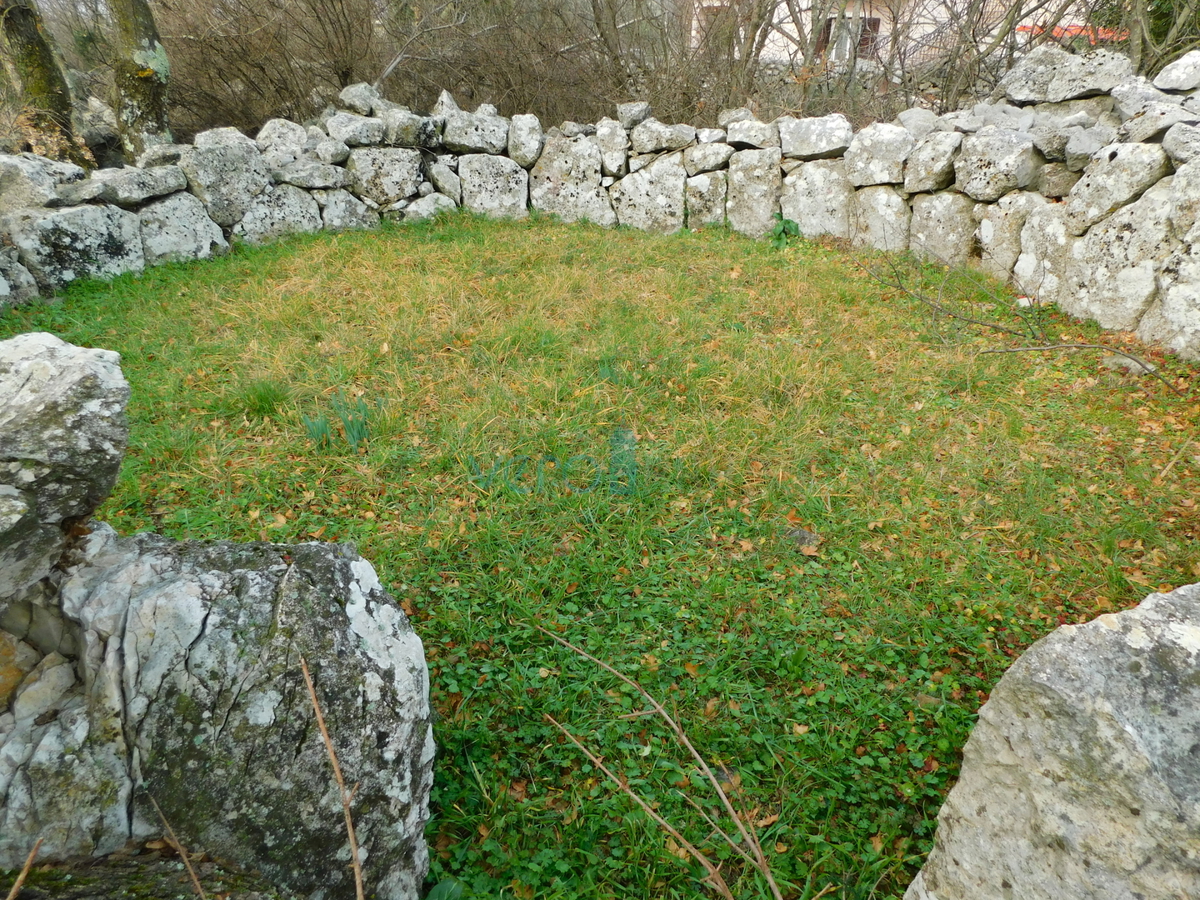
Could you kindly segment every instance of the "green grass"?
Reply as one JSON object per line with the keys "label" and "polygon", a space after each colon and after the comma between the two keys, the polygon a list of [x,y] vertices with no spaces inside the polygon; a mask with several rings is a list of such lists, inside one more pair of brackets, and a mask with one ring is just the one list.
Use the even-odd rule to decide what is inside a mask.
{"label": "green grass", "polygon": [[[133,389],[131,447],[115,492],[99,514],[125,532],[151,528],[179,538],[352,541],[376,566],[423,636],[431,670],[439,750],[430,837],[434,881],[457,875],[477,898],[689,898],[701,893],[697,867],[674,856],[665,837],[544,720],[554,715],[715,859],[742,897],[765,897],[764,889],[679,794],[714,808],[691,766],[626,686],[533,630],[543,625],[636,678],[676,714],[711,764],[720,765],[755,823],[787,897],[898,897],[922,860],[978,707],[1016,653],[1057,625],[1133,604],[1152,589],[1194,581],[1198,458],[1187,452],[1200,408],[1154,381],[1109,373],[1092,353],[979,353],[1008,343],[958,330],[904,294],[881,288],[840,252],[802,243],[780,250],[718,231],[665,237],[548,222],[492,223],[455,216],[431,225],[300,239],[216,261],[71,288],[62,304],[0,315],[0,337],[35,329],[120,352]],[[951,272],[948,298],[1003,317],[997,301]],[[1040,320],[1057,338],[1096,341],[1099,333],[1044,311]],[[1155,354],[1165,374],[1190,395],[1193,371]],[[817,549],[788,534],[799,527],[821,535]],[[913,268],[913,277],[941,285],[945,272]]]}

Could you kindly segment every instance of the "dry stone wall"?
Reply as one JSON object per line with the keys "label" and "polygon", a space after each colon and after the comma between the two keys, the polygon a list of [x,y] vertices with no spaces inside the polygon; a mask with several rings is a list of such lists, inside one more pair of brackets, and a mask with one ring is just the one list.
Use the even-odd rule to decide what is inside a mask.
{"label": "dry stone wall", "polygon": [[108,277],[168,261],[205,258],[225,252],[233,239],[259,244],[291,233],[373,227],[383,219],[418,222],[459,206],[488,217],[521,218],[533,210],[574,221],[666,232],[723,225],[757,239],[771,230],[776,212],[796,222],[805,238],[846,238],[855,247],[912,252],[921,259],[975,265],[1014,284],[1019,292],[1110,328],[1133,331],[1192,360],[1200,353],[1200,50],[1170,65],[1152,82],[1134,74],[1128,59],[1102,50],[1080,57],[1047,45],[1029,53],[1005,76],[991,102],[945,115],[910,108],[893,123],[874,123],[856,132],[842,115],[760,122],[746,109],[724,111],[717,129],[659,122],[645,102],[628,103],[595,125],[567,122],[546,131],[534,115],[503,117],[489,104],[468,113],[444,93],[429,116],[389,103],[365,83],[344,89],[339,106],[307,126],[279,119],[264,124],[254,140],[229,127],[201,133],[190,146],[155,146],[132,167],[92,172],[29,155],[0,157],[0,305],[20,303],[82,277]]}

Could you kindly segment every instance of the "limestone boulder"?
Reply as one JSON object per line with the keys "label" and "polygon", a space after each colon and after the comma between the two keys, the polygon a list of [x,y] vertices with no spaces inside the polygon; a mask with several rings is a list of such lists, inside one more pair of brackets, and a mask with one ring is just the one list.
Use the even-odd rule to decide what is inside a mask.
{"label": "limestone boulder", "polygon": [[1185,164],[1177,170],[1171,181],[1171,204],[1169,213],[1170,223],[1175,237],[1191,243],[1194,236],[1191,232],[1200,218],[1200,162],[1195,161]]}
{"label": "limestone boulder", "polygon": [[342,141],[331,138],[315,141],[311,152],[314,157],[325,164],[342,164],[348,160],[350,153],[350,147]]}
{"label": "limestone boulder", "polygon": [[827,236],[846,239],[851,236],[851,223],[855,190],[845,172],[845,163],[839,159],[806,161],[784,178],[781,195],[781,210],[783,217],[796,222],[802,235],[809,239]]}
{"label": "limestone boulder", "polygon": [[642,154],[681,149],[696,141],[696,130],[692,126],[684,124],[668,125],[658,121],[657,119],[649,118],[634,127],[631,133],[631,143],[634,153]]}
{"label": "limestone boulder", "polygon": [[462,196],[462,205],[471,212],[493,218],[523,219],[528,216],[529,173],[516,162],[505,157],[482,154],[472,154],[460,157],[458,173],[461,182]]}
{"label": "limestone boulder", "polygon": [[1021,231],[1021,251],[1014,266],[1012,279],[1017,290],[1044,303],[1058,303],[1067,286],[1067,271],[1076,237],[1067,228],[1065,204],[1047,203],[1030,207]]}
{"label": "limestone boulder", "polygon": [[775,122],[765,123],[753,118],[730,123],[726,129],[726,141],[738,149],[760,149],[776,147],[780,147],[780,136],[778,127]]}
{"label": "limestone boulder", "polygon": [[783,156],[794,159],[809,160],[841,157],[850,146],[854,137],[853,129],[848,119],[842,114],[833,114],[828,116],[803,118],[781,117],[777,121]]}
{"label": "limestone boulder", "polygon": [[322,226],[321,210],[315,199],[306,191],[291,184],[281,184],[268,191],[263,191],[233,230],[234,236],[251,244],[260,244],[269,242],[291,234],[318,232]]}
{"label": "limestone boulder", "polygon": [[690,230],[697,230],[704,227],[724,225],[728,184],[728,174],[724,171],[712,171],[688,177],[685,183],[686,224]]}
{"label": "limestone boulder", "polygon": [[404,209],[403,216],[403,222],[411,223],[431,220],[443,214],[452,212],[458,208],[454,200],[443,194],[435,192],[415,200]]}
{"label": "limestone boulder", "polygon": [[392,148],[361,148],[351,151],[346,167],[351,179],[351,189],[356,195],[381,207],[387,206],[416,194],[422,181],[421,170],[422,158],[420,152],[414,149]]}
{"label": "limestone boulder", "polygon": [[651,117],[651,108],[648,102],[642,101],[633,101],[617,105],[617,118],[619,122],[626,131],[630,131]]}
{"label": "limestone boulder", "polygon": [[191,194],[182,192],[149,203],[138,211],[144,260],[147,267],[165,263],[209,258],[227,253],[230,247],[220,227],[208,216],[203,204]]}
{"label": "limestone boulder", "polygon": [[585,220],[604,226],[614,226],[617,221],[608,193],[601,187],[602,153],[597,143],[587,137],[568,138],[551,136],[547,141],[539,159],[530,172],[529,190],[530,204],[533,208],[557,216],[566,222]]}
{"label": "limestone boulder", "polygon": [[1150,103],[1119,127],[1116,138],[1121,142],[1136,143],[1150,141],[1158,138],[1174,125],[1181,123],[1196,124],[1198,120],[1197,114],[1175,104],[1163,103]]}
{"label": "limestone boulder", "polygon": [[238,147],[258,149],[256,142],[234,127],[220,127],[197,133],[192,141],[195,148]]}
{"label": "limestone boulder", "polygon": [[1037,188],[1040,193],[1047,198],[1058,199],[1066,197],[1080,180],[1082,174],[1070,170],[1063,162],[1046,163],[1040,172]]}
{"label": "limestone boulder", "polygon": [[30,333],[0,342],[0,616],[16,595],[46,576],[61,557],[72,525],[87,519],[108,495],[115,482],[128,438],[125,410],[131,391],[119,368],[119,355],[111,351],[74,347],[47,333]]}
{"label": "limestone boulder", "polygon": [[700,143],[707,143],[724,142],[726,138],[726,130],[719,128],[701,128],[697,130],[697,141]]}
{"label": "limestone boulder", "polygon": [[929,194],[920,194],[912,198],[909,237],[909,249],[918,258],[954,266],[964,266],[972,254],[976,223],[974,215],[976,203],[965,195],[950,191]]}
{"label": "limestone boulder", "polygon": [[266,122],[258,132],[255,138],[256,147],[263,154],[268,166],[279,167],[301,157],[309,147],[309,134],[304,126],[283,118],[274,118]]}
{"label": "limestone boulder", "polygon": [[904,189],[910,193],[941,191],[951,185],[955,178],[954,160],[963,142],[963,133],[934,131],[928,134],[917,142],[907,161],[904,179]]}
{"label": "limestone boulder", "polygon": [[733,154],[729,162],[726,207],[726,218],[731,229],[753,238],[763,237],[775,225],[775,215],[779,212],[782,181],[780,148],[771,148],[739,151]]}
{"label": "limestone boulder", "polygon": [[456,204],[461,203],[461,180],[456,172],[447,165],[442,163],[435,163],[429,166],[429,172],[430,180],[436,190],[453,200]]}
{"label": "limestone boulder", "polygon": [[755,120],[754,112],[748,107],[739,107],[737,108],[730,108],[719,111],[717,117],[718,126],[727,130],[733,123]]}
{"label": "limestone boulder", "polygon": [[384,142],[390,145],[402,147],[435,150],[441,147],[443,122],[440,118],[416,115],[402,106],[381,111],[378,116],[384,123]]}
{"label": "limestone boulder", "polygon": [[1026,54],[1001,80],[999,85],[1010,102],[1020,104],[1055,102],[1104,94],[1133,74],[1133,66],[1128,57],[1114,52],[1100,50],[1081,56],[1072,55],[1051,42],[1040,46]]}
{"label": "limestone boulder", "polygon": [[735,148],[726,143],[704,143],[687,148],[683,155],[683,164],[689,176],[712,171],[726,167],[735,152]]}
{"label": "limestone boulder", "polygon": [[1166,594],[1152,594],[1133,610],[1102,616],[1089,624],[1062,626],[1018,658],[994,689],[964,750],[961,776],[940,810],[934,848],[906,900],[965,900],[986,897],[1053,898],[1057,900],[1190,897],[1200,892],[1200,880],[1195,861],[1200,851],[1200,770],[1195,750],[1200,727],[1200,587],[1191,585]]}
{"label": "limestone boulder", "polygon": [[364,116],[371,116],[376,105],[381,103],[383,99],[376,88],[365,82],[350,85],[342,89],[338,97],[338,102],[342,108]]}
{"label": "limestone boulder", "polygon": [[685,209],[684,192],[687,175],[682,163],[682,153],[676,152],[658,158],[649,164],[619,180],[609,191],[619,224],[647,231],[673,233],[683,228],[685,221]]}
{"label": "limestone boulder", "polygon": [[67,206],[97,200],[127,208],[134,208],[151,199],[183,190],[187,187],[187,178],[177,165],[165,165],[146,168],[130,167],[95,170],[88,179],[59,187],[59,196]]}
{"label": "limestone boulder", "polygon": [[537,160],[541,152],[544,141],[543,129],[537,117],[531,114],[520,114],[512,117],[509,127],[507,149],[508,156],[524,168],[529,169]]}
{"label": "limestone boulder", "polygon": [[1171,127],[1163,136],[1162,145],[1174,165],[1178,167],[1200,156],[1200,128],[1193,125],[1180,123]]}
{"label": "limestone boulder", "polygon": [[964,138],[959,155],[955,161],[956,185],[958,190],[979,201],[994,202],[1010,191],[1024,189],[1035,184],[1044,161],[1034,144],[1034,138],[1029,134],[993,126],[989,126]]}
{"label": "limestone boulder", "polygon": [[912,135],[901,126],[884,123],[872,123],[855,135],[844,155],[847,178],[857,187],[884,184],[899,184],[903,182],[905,163],[914,145]]}
{"label": "limestone boulder", "polygon": [[932,111],[919,107],[912,107],[899,113],[897,117],[897,123],[908,130],[915,140],[919,141],[932,132],[939,130],[940,121],[938,115]]}
{"label": "limestone boulder", "polygon": [[20,263],[16,247],[0,247],[0,310],[8,306],[20,305],[35,299],[40,293],[36,280],[26,267]]}
{"label": "limestone boulder", "polygon": [[0,154],[0,215],[20,209],[34,208],[57,204],[58,196],[58,187],[83,180],[87,174],[80,166],[53,161],[27,152],[19,155]]}
{"label": "limestone boulder", "polygon": [[379,214],[347,190],[332,190],[313,193],[321,208],[322,229],[333,231],[359,229],[370,229],[378,226],[380,219]]}
{"label": "limestone boulder", "polygon": [[851,213],[852,245],[890,252],[902,252],[908,249],[911,212],[909,205],[895,188],[884,185],[863,188],[855,192]]}
{"label": "limestone boulder", "polygon": [[272,172],[273,181],[278,184],[288,184],[309,190],[320,189],[337,189],[347,186],[351,179],[345,168],[324,164],[312,159],[300,159]]}
{"label": "limestone boulder", "polygon": [[345,112],[338,112],[328,118],[325,123],[326,130],[331,138],[342,142],[351,147],[365,147],[379,144],[384,140],[386,129],[384,121],[380,118]]}
{"label": "limestone boulder", "polygon": [[1018,191],[1007,194],[996,203],[976,208],[979,220],[976,237],[980,252],[979,268],[1001,281],[1008,281],[1013,274],[1014,268],[1021,251],[1021,236],[1027,216],[1033,208],[1046,205],[1046,201],[1041,195],[1030,192]]}
{"label": "limestone boulder", "polygon": [[43,289],[51,292],[78,278],[110,279],[126,272],[141,272],[145,265],[138,214],[110,206],[82,206],[55,210],[32,210],[16,213],[0,222],[0,231],[6,230],[18,252],[21,264],[32,274]]}
{"label": "limestone boulder", "polygon": [[1082,172],[1103,149],[1116,141],[1117,129],[1098,125],[1087,129],[1071,129],[1064,150],[1064,161],[1071,171]]}
{"label": "limestone boulder", "polygon": [[1072,234],[1078,235],[1119,208],[1131,202],[1170,172],[1170,161],[1162,147],[1156,144],[1118,144],[1109,146],[1096,155],[1068,196],[1066,206],[1068,226]]}
{"label": "limestone boulder", "polygon": [[508,146],[509,128],[509,120],[495,115],[481,115],[458,111],[450,113],[446,116],[442,142],[447,149],[459,154],[503,154]]}
{"label": "limestone boulder", "polygon": [[1139,339],[1168,348],[1187,360],[1200,360],[1200,246],[1192,242],[1183,246],[1163,262],[1158,274],[1158,290],[1156,298],[1139,322],[1137,332]]}
{"label": "limestone boulder", "polygon": [[179,164],[187,179],[189,190],[203,202],[210,218],[223,227],[231,227],[238,222],[260,193],[266,189],[270,182],[269,172],[255,145],[232,143],[190,149],[181,156]]}
{"label": "limestone boulder", "polygon": [[1121,123],[1135,116],[1149,105],[1179,103],[1180,99],[1158,89],[1143,76],[1134,76],[1115,86],[1110,92],[1114,105],[1113,109]]}
{"label": "limestone boulder", "polygon": [[630,143],[628,133],[618,120],[603,117],[596,125],[595,141],[601,152],[601,170],[604,176],[618,178],[626,174],[628,167],[628,154]]}
{"label": "limestone boulder", "polygon": [[1200,87],[1200,51],[1192,50],[1164,67],[1153,81],[1155,87],[1165,91],[1190,91]]}

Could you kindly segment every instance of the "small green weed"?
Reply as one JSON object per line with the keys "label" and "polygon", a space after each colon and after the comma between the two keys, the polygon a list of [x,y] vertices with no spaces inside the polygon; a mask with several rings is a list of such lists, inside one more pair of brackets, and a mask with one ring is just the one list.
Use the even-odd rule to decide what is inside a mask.
{"label": "small green weed", "polygon": [[800,233],[798,225],[795,221],[785,218],[780,212],[776,212],[774,216],[775,222],[768,236],[770,245],[777,250],[785,249],[789,243],[789,238],[798,237]]}
{"label": "small green weed", "polygon": [[345,437],[353,452],[357,453],[360,446],[368,441],[370,433],[369,420],[371,409],[361,396],[352,401],[346,399],[340,391],[337,396],[332,402],[333,411],[342,424]]}
{"label": "small green weed", "polygon": [[335,436],[334,432],[328,417],[324,416],[310,417],[302,414],[302,422],[308,437],[319,450],[328,450],[332,448]]}
{"label": "small green weed", "polygon": [[290,392],[287,387],[269,379],[257,379],[249,382],[239,388],[233,396],[231,405],[250,416],[261,418],[272,418],[276,416],[280,408],[290,400]]}

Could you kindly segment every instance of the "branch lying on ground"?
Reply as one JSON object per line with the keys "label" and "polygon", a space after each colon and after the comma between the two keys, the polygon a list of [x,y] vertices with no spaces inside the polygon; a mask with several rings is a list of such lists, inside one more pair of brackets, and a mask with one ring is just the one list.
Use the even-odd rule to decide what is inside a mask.
{"label": "branch lying on ground", "polygon": [[196,893],[201,900],[207,900],[207,897],[191,864],[187,851],[178,840],[163,812],[152,795],[147,792],[148,797],[165,829],[167,841],[180,857],[184,863]]}
{"label": "branch lying on ground", "polygon": [[342,804],[351,852],[351,864],[354,875],[357,900],[364,900],[363,880],[358,845],[351,814],[351,803],[354,791],[347,790],[334,748],[323,718],[323,714],[316,695],[314,685],[305,659],[301,656],[300,664],[311,702],[314,709],[317,724],[331,762]]}
{"label": "branch lying on ground", "polygon": [[[691,756],[716,793],[727,813],[734,823],[746,846],[750,847],[753,853],[753,864],[767,882],[773,897],[782,900],[782,894],[775,880],[753,827],[747,829],[740,815],[703,757],[696,749],[683,729],[661,704],[638,683],[609,665],[542,627],[534,624],[536,629],[568,649],[606,670],[640,693],[654,711],[669,727],[676,740]],[[730,844],[735,844],[728,835],[723,835]],[[640,805],[645,806],[644,802],[637,798]],[[628,788],[618,782],[627,792]],[[655,820],[662,823],[656,815]]]}
{"label": "branch lying on ground", "polygon": [[38,838],[31,850],[10,891],[7,896],[6,900],[15,900],[21,891],[23,884],[31,869],[40,847],[43,842],[43,838]]}

